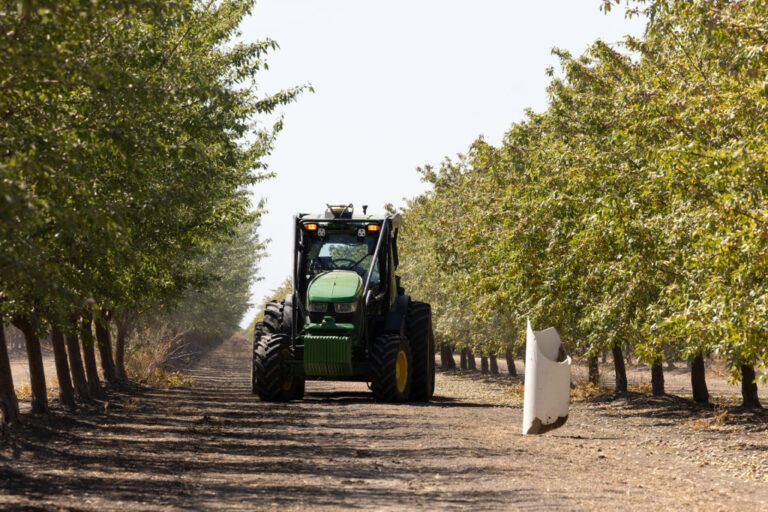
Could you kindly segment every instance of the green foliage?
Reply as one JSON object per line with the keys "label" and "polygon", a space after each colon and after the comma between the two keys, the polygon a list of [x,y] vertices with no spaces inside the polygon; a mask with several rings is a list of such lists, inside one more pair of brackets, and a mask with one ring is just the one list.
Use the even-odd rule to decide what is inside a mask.
{"label": "green foliage", "polygon": [[302,87],[263,96],[257,95],[253,80],[265,64],[266,54],[278,47],[274,40],[235,44],[239,23],[251,10],[253,1],[134,0],[130,1],[92,1],[4,3],[0,9],[0,29],[4,35],[0,47],[0,240],[0,284],[2,316],[25,315],[38,324],[61,321],[91,298],[104,309],[142,311],[157,305],[176,305],[174,319],[187,321],[204,330],[231,328],[247,307],[247,291],[261,247],[254,232],[262,207],[251,205],[247,188],[270,176],[261,160],[270,150],[280,123],[270,128],[255,124],[257,117],[295,99]]}
{"label": "green foliage", "polygon": [[593,354],[618,343],[631,345],[643,360],[689,358],[703,352],[721,354],[735,370],[741,365],[768,361],[768,218],[766,158],[768,147],[768,98],[765,77],[768,73],[768,48],[763,29],[768,23],[768,6],[756,0],[728,2],[629,2],[629,14],[643,11],[650,21],[641,39],[628,38],[618,49],[597,40],[581,57],[554,50],[562,65],[549,86],[549,109],[513,125],[498,149],[478,139],[465,156],[420,170],[433,189],[408,202],[402,246],[408,284],[417,284],[414,294],[434,302],[436,334],[458,346],[475,346],[492,353],[505,343],[519,341],[526,316],[536,325],[555,324],[575,352]]}
{"label": "green foliage", "polygon": [[258,262],[264,254],[264,246],[260,242],[256,233],[259,224],[241,225],[237,230],[233,239],[214,245],[193,263],[209,278],[201,285],[186,290],[176,299],[148,310],[143,316],[142,321],[149,324],[162,325],[174,332],[186,332],[219,337],[227,337],[237,330],[240,322],[246,312],[250,307],[250,287],[254,283]]}

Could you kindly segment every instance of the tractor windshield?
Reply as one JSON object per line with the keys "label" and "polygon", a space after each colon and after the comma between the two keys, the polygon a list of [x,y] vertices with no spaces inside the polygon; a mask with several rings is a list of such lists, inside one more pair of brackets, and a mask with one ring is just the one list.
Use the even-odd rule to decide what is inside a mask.
{"label": "tractor windshield", "polygon": [[[375,237],[367,236],[362,239],[350,234],[330,234],[323,239],[317,238],[312,241],[305,254],[305,266],[307,270],[309,279],[322,272],[333,270],[352,270],[358,273],[364,281],[367,278],[377,241]],[[379,283],[379,265],[376,261],[371,279],[371,283]]]}

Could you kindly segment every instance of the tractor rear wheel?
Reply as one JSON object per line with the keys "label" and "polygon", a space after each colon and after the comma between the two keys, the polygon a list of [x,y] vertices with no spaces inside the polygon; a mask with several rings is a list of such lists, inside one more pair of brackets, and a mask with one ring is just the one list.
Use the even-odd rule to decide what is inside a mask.
{"label": "tractor rear wheel", "polygon": [[304,393],[304,379],[300,377],[285,377],[282,373],[282,361],[292,355],[287,340],[287,336],[279,334],[264,335],[257,343],[254,351],[253,370],[253,384],[255,391],[263,401],[275,401],[279,402],[293,400],[300,400]]}
{"label": "tractor rear wheel", "polygon": [[387,402],[404,402],[408,400],[412,379],[412,368],[411,349],[407,338],[398,334],[386,334],[375,339],[371,352],[371,388],[376,399]]}
{"label": "tractor rear wheel", "polygon": [[431,321],[431,306],[427,303],[412,301],[409,306],[406,318],[406,335],[410,343],[412,352],[412,382],[409,399],[413,401],[428,402],[434,394],[435,376],[435,347]]}

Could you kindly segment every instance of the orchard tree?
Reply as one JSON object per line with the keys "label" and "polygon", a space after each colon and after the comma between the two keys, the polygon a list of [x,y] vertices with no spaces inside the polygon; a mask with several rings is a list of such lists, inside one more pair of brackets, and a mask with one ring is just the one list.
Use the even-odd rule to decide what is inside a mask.
{"label": "orchard tree", "polygon": [[[252,1],[199,2],[190,0],[121,2],[105,0],[51,3],[24,2],[3,6],[0,27],[5,35],[0,54],[1,122],[0,173],[4,192],[0,201],[0,288],[3,294],[3,315],[24,330],[29,355],[34,409],[43,412],[47,406],[38,339],[52,323],[56,338],[57,368],[64,372],[59,331],[72,351],[80,335],[86,360],[85,368],[95,382],[90,325],[94,317],[99,351],[107,380],[115,381],[124,371],[113,363],[107,322],[182,296],[186,290],[218,281],[200,261],[243,233],[241,226],[253,225],[261,209],[250,204],[246,189],[269,176],[262,163],[281,124],[268,128],[254,124],[255,119],[296,98],[302,87],[267,95],[257,95],[255,80],[267,53],[277,47],[276,42],[234,43],[240,22],[252,9]],[[75,388],[85,395],[74,367]],[[121,343],[116,358],[122,360]]]}

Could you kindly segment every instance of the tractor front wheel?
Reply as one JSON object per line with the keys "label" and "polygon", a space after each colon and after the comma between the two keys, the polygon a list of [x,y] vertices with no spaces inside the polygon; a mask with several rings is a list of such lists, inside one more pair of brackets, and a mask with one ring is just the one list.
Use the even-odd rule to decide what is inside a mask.
{"label": "tractor front wheel", "polygon": [[412,368],[411,349],[407,339],[399,334],[388,334],[377,337],[373,344],[371,354],[371,388],[376,399],[387,402],[407,402],[410,392],[412,379]]}
{"label": "tractor front wheel", "polygon": [[255,345],[252,376],[254,390],[263,401],[279,402],[302,399],[304,392],[304,379],[300,377],[285,377],[282,373],[282,361],[292,356],[288,347],[287,338],[284,334],[268,334],[261,337]]}

